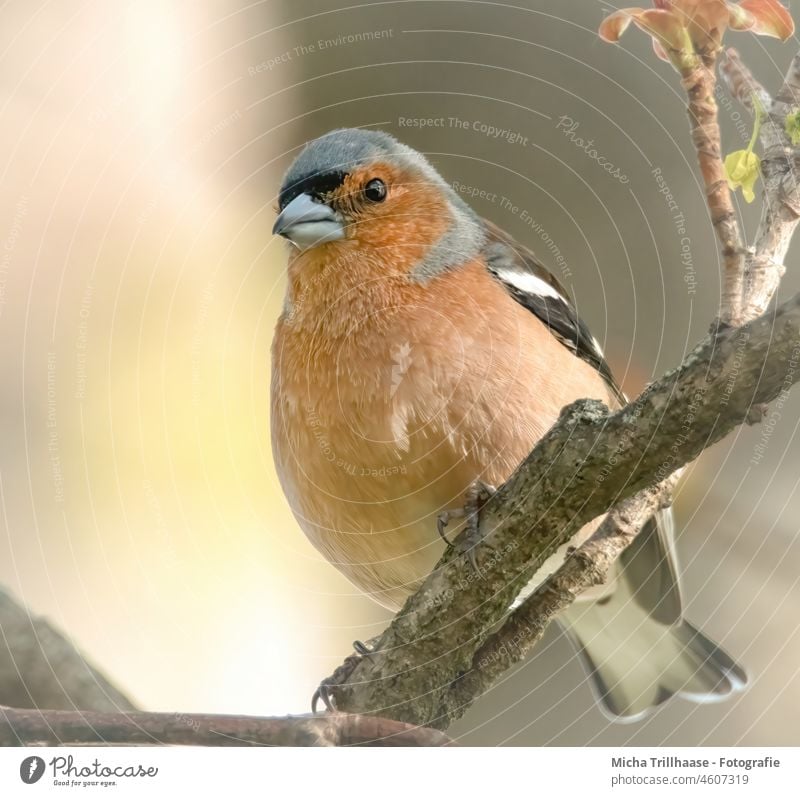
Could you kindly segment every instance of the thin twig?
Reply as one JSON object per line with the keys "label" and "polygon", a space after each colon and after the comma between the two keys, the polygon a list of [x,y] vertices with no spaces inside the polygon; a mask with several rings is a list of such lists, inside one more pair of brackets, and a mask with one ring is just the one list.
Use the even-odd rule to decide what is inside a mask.
{"label": "thin twig", "polygon": [[114,714],[91,712],[22,710],[0,706],[0,746],[41,745],[162,745],[231,746],[441,746],[454,744],[452,740],[437,730],[412,726],[384,718],[339,713],[326,716],[261,717],[244,716],[142,712]]}
{"label": "thin twig", "polygon": [[687,94],[692,139],[695,147],[713,228],[719,241],[723,264],[720,320],[729,325],[738,325],[741,321],[741,303],[745,252],[740,228],[734,208],[721,154],[721,137],[718,119],[718,110],[714,95],[716,83],[715,67],[716,52],[705,56],[688,59],[680,65],[681,81]]}
{"label": "thin twig", "polygon": [[793,147],[785,130],[786,116],[800,106],[800,55],[796,55],[792,61],[783,84],[777,94],[769,112],[768,139],[763,142],[764,149],[761,160],[761,167],[764,180],[762,215],[754,251],[748,256],[744,287],[745,319],[756,317],[765,311],[777,290],[785,270],[784,260],[800,216],[800,189],[796,175],[797,149]]}
{"label": "thin twig", "polygon": [[726,48],[720,60],[720,71],[727,88],[732,97],[751,113],[754,113],[754,95],[763,109],[769,109],[773,101],[770,94],[761,83],[757,81],[735,48]]}
{"label": "thin twig", "polygon": [[740,321],[745,322],[759,316],[765,311],[776,292],[785,271],[784,260],[800,216],[800,188],[796,177],[797,150],[792,144],[785,130],[786,116],[800,107],[800,53],[794,57],[781,88],[774,99],[757,83],[735,49],[728,49],[722,64],[722,71],[732,95],[753,114],[752,93],[756,92],[765,113],[760,133],[762,150],[761,167],[763,179],[763,198],[760,223],[754,247],[746,256],[742,289],[742,309]]}

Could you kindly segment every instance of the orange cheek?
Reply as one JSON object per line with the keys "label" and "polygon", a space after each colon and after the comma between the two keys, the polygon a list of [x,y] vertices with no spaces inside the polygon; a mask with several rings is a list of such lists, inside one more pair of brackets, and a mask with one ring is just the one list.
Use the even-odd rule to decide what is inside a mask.
{"label": "orange cheek", "polygon": [[433,201],[427,196],[404,191],[398,195],[391,194],[385,205],[362,214],[352,231],[352,238],[361,244],[373,248],[384,258],[390,258],[398,270],[409,271],[421,260],[425,253],[446,231],[449,221],[449,215],[439,202]]}

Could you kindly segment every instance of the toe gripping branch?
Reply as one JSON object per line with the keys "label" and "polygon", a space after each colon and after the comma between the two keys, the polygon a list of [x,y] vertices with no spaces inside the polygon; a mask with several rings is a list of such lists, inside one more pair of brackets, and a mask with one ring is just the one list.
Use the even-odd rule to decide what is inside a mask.
{"label": "toe gripping branch", "polygon": [[321,700],[327,711],[333,713],[339,712],[335,704],[334,693],[336,688],[346,684],[358,664],[363,658],[373,656],[377,651],[376,647],[371,648],[363,642],[357,640],[353,642],[354,653],[348,656],[332,675],[322,680],[312,696],[311,708],[313,713],[317,713],[317,705]]}
{"label": "toe gripping branch", "polygon": [[[444,511],[437,517],[437,531],[448,547],[467,557],[475,572],[482,577],[477,561],[476,554],[478,548],[486,540],[480,525],[480,513],[482,509],[496,492],[496,488],[477,480],[467,491],[463,508]],[[446,529],[451,519],[466,519],[464,534],[459,535],[455,544],[447,538]]]}
{"label": "toe gripping branch", "polygon": [[[477,480],[466,493],[464,508],[445,511],[437,517],[437,530],[447,546],[466,556],[477,575],[483,577],[477,562],[476,551],[485,541],[480,525],[480,513],[482,509],[495,493],[497,489]],[[369,645],[356,640],[353,644],[354,653],[348,656],[332,675],[322,680],[312,697],[312,712],[316,713],[320,700],[329,712],[338,712],[335,702],[334,693],[336,689],[346,684],[358,664],[365,658],[376,654],[378,650],[376,644]],[[465,530],[457,538],[456,544],[451,543],[446,534],[447,526],[452,519],[465,519]]]}

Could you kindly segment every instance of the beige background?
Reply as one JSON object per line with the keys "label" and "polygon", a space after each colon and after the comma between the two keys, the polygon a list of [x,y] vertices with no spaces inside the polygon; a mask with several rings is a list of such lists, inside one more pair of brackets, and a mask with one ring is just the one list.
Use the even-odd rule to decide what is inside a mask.
{"label": "beige background", "polygon": [[[279,178],[302,142],[336,126],[377,125],[427,153],[447,178],[507,197],[520,211],[476,198],[473,206],[535,249],[558,272],[555,246],[566,267],[566,283],[630,392],[670,366],[702,335],[717,305],[718,261],[693,163],[676,75],[652,57],[645,37],[632,32],[618,49],[600,43],[594,32],[608,5],[592,1],[385,2],[338,11],[335,2],[47,4],[17,0],[0,8],[0,430],[0,582],[63,627],[144,706],[153,709],[272,713],[305,711],[314,684],[340,661],[353,639],[374,636],[390,616],[353,590],[304,540],[279,492],[268,448],[268,347],[284,289],[282,245],[269,236]],[[611,725],[599,714],[569,645],[557,633],[452,729],[457,738],[475,744],[798,744],[798,477],[797,394],[775,419],[762,461],[750,464],[765,429],[745,429],[704,455],[685,482],[677,507],[689,615],[748,666],[754,686],[736,702],[701,707],[678,701],[640,725]],[[763,79],[774,86],[796,46],[731,35]],[[627,184],[610,176],[557,126],[562,115],[578,123],[574,131],[629,178]],[[726,149],[740,148],[750,125],[727,100],[721,113]],[[468,128],[401,129],[399,118],[458,117]],[[319,48],[318,40],[378,31],[381,39]],[[471,126],[478,122],[509,130],[527,142],[491,139]],[[652,173],[659,167],[679,206],[671,212]],[[796,254],[791,254],[783,292],[800,287]],[[689,237],[690,271],[681,262],[681,237]],[[741,208],[749,235],[755,230],[754,208]],[[686,217],[686,235],[676,232],[674,211]]]}

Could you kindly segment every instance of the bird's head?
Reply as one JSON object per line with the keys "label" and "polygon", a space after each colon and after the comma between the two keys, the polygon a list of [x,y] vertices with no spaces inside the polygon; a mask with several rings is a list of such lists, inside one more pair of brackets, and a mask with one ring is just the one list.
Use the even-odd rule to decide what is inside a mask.
{"label": "bird's head", "polygon": [[404,261],[416,277],[425,278],[476,256],[483,242],[483,228],[479,219],[422,155],[384,132],[341,128],[309,142],[286,173],[279,195],[279,214],[272,232],[286,238],[301,252],[326,247],[368,249],[389,253],[394,262]]}

